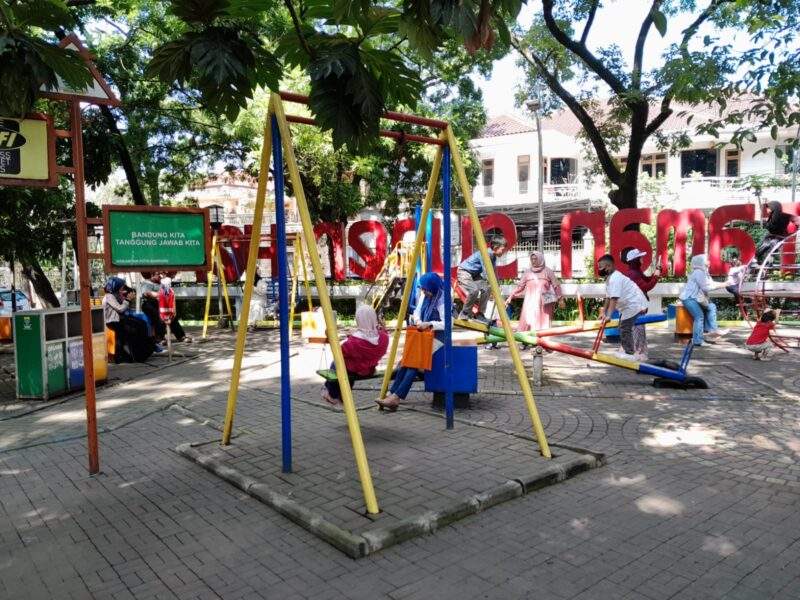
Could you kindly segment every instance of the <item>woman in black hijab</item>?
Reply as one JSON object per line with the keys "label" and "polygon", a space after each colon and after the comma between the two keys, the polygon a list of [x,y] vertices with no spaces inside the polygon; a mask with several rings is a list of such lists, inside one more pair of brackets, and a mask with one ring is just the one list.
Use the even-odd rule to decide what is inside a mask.
{"label": "woman in black hijab", "polygon": [[761,263],[772,248],[792,233],[796,232],[800,223],[800,217],[783,212],[780,202],[776,201],[769,201],[766,206],[767,218],[765,225],[768,232],[759,245],[757,252],[758,263]]}

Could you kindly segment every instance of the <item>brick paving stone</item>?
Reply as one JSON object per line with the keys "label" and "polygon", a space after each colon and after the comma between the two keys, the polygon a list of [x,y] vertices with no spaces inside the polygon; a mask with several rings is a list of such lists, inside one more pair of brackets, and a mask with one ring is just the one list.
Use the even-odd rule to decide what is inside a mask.
{"label": "brick paving stone", "polygon": [[[567,598],[794,599],[800,596],[800,410],[793,392],[798,386],[796,352],[765,363],[752,361],[740,347],[742,334],[696,355],[690,370],[712,383],[712,389],[689,392],[653,389],[645,377],[567,357],[546,355],[545,386],[535,392],[549,438],[554,443],[595,448],[608,454],[607,467],[504,504],[428,536],[353,562],[292,523],[171,451],[183,441],[218,438],[219,433],[165,408],[175,401],[216,422],[222,421],[231,358],[214,354],[231,348],[232,336],[221,332],[218,345],[190,363],[143,374],[134,384],[99,389],[103,474],[87,478],[84,439],[59,440],[84,435],[80,397],[0,423],[0,567],[0,598],[53,598],[52,585],[65,598],[218,598],[222,597],[311,598]],[[250,340],[236,430],[257,435],[279,453],[279,425],[275,418],[278,386],[274,332],[260,332]],[[480,352],[482,386],[470,410],[457,412],[457,418],[520,434],[519,448],[530,448],[531,428],[505,350]],[[314,372],[320,352],[297,346],[292,364],[296,443],[338,443],[347,434],[341,414],[321,406]],[[355,397],[368,428],[379,416],[370,409],[379,382],[359,382]],[[681,351],[665,334],[649,335],[653,356],[673,358]],[[337,474],[352,477],[352,455],[315,472],[322,481]],[[449,447],[456,453],[470,450],[469,426],[459,421]],[[421,456],[430,443],[424,436],[395,437],[393,444],[415,439],[411,450]],[[407,403],[415,410],[429,410],[427,396],[415,390]],[[129,589],[117,572],[143,580]],[[390,428],[370,433],[374,441],[391,435]],[[263,461],[250,463],[250,468],[268,469]],[[324,417],[299,419],[317,410]],[[307,588],[297,585],[309,573]]]}

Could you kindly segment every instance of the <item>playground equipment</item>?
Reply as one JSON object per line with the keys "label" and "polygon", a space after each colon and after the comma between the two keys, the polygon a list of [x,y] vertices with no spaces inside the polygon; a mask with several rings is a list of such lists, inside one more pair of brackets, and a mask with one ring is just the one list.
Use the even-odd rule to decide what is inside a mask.
{"label": "playground equipment", "polygon": [[[202,335],[201,339],[206,341],[210,313],[212,290],[214,275],[216,269],[216,274],[219,279],[220,287],[223,294],[229,322],[233,324],[233,313],[227,288],[227,284],[224,272],[224,267],[222,263],[220,239],[216,230],[212,238],[211,255],[211,268],[207,275],[207,286]],[[218,317],[222,319],[223,315]]]}
{"label": "playground equipment", "polygon": [[[599,352],[605,329],[619,326],[619,320],[603,320],[598,322],[544,329],[536,332],[518,332],[513,335],[516,341],[527,345],[567,354],[635,371],[642,374],[655,376],[654,386],[659,387],[675,386],[689,388],[708,388],[706,382],[700,378],[688,375],[687,370],[693,347],[690,341],[685,347],[680,363],[648,363],[628,360],[609,354]],[[503,342],[508,340],[503,329],[471,321],[455,319],[454,324],[461,327],[483,332],[487,343]],[[591,351],[548,339],[555,336],[588,332],[598,330]],[[640,316],[636,321],[637,326],[666,321],[667,316],[663,314]]]}
{"label": "playground equipment", "polygon": [[313,307],[304,251],[302,237],[298,236],[294,239],[293,254],[292,283],[290,305],[291,307],[289,321],[289,336],[291,337],[293,329],[296,304],[296,299],[300,269],[303,274],[303,282],[306,294],[307,307],[309,312],[313,311]]}
{"label": "playground equipment", "polygon": [[[289,123],[314,124],[313,119],[285,114],[283,101],[308,104],[308,97],[282,91],[271,95],[261,156],[258,186],[249,250],[246,280],[253,281],[265,203],[270,157],[274,156],[274,164],[280,319],[282,453],[283,472],[291,472],[291,397],[289,359],[289,323],[284,195],[284,157],[294,189],[306,248],[309,254],[320,304],[325,317],[326,331],[334,361],[343,405],[367,512],[373,514],[379,511],[351,389],[347,376],[329,293],[318,253],[310,215],[294,153]],[[419,259],[424,226],[431,208],[440,172],[442,170],[444,256],[450,256],[450,168],[452,160],[469,212],[475,237],[485,263],[490,264],[487,248],[454,135],[447,122],[395,112],[385,112],[383,117],[389,120],[432,128],[439,132],[438,138],[393,131],[379,131],[380,136],[434,145],[437,150],[410,260],[407,267],[400,314],[405,314],[408,308],[415,266]],[[223,444],[230,444],[238,392],[252,291],[252,286],[245,286],[222,439]],[[550,459],[550,451],[508,318],[504,313],[502,319],[515,367],[542,455]],[[451,329],[452,315],[446,310],[444,351],[445,372],[449,373],[452,346]],[[389,366],[383,380],[382,397],[386,392],[397,350],[400,332],[399,327],[394,334],[389,355]],[[447,429],[453,428],[453,393],[446,390]],[[501,303],[500,289],[494,272],[489,270],[489,281],[496,303]],[[446,307],[451,304],[450,285],[444,287]],[[449,380],[444,387],[450,389]]]}
{"label": "playground equipment", "polygon": [[[781,319],[777,328],[768,335],[773,344],[785,352],[789,352],[792,347],[796,349],[800,348],[800,287],[797,280],[800,269],[797,258],[798,233],[793,233],[772,246],[760,265],[749,267],[740,288],[739,309],[742,316],[752,328],[759,319],[764,310],[771,308],[781,308]],[[793,323],[787,323],[787,319]]]}
{"label": "playground equipment", "polygon": [[[399,241],[387,256],[381,270],[373,283],[368,289],[363,298],[363,302],[370,305],[380,314],[391,302],[403,288],[406,273],[408,269],[413,244],[407,242]],[[423,254],[422,272],[425,272],[425,258]]]}

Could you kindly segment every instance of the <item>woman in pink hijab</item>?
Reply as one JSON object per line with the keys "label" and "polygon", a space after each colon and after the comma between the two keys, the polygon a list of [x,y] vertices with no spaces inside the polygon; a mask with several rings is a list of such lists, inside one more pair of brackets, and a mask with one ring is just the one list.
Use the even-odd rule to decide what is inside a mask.
{"label": "woman in pink hijab", "polygon": [[550,327],[553,314],[557,302],[562,308],[565,304],[561,291],[559,282],[553,271],[546,266],[543,253],[535,251],[530,254],[531,268],[522,275],[517,286],[506,300],[506,307],[510,304],[512,300],[525,294],[517,331],[541,330]]}

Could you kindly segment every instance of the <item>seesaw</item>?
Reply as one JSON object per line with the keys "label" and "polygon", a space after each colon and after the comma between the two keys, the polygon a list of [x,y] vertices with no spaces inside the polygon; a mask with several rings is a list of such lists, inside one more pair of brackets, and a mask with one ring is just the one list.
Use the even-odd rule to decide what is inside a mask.
{"label": "seesaw", "polygon": [[[580,357],[585,359],[635,371],[641,374],[654,376],[654,387],[707,388],[707,383],[699,377],[690,376],[686,373],[694,345],[690,341],[685,347],[679,364],[669,362],[649,363],[625,359],[598,351],[606,327],[618,327],[619,320],[602,320],[596,323],[591,323],[574,326],[545,329],[535,333],[525,332],[518,332],[513,335],[515,340],[531,346],[539,346],[545,349]],[[585,332],[598,330],[598,332],[591,350],[582,349],[568,344],[547,339],[551,336]],[[453,325],[485,333],[486,342],[505,342],[506,338],[503,329],[476,322],[456,319]],[[666,321],[666,314],[640,316],[635,323],[639,325]]]}

